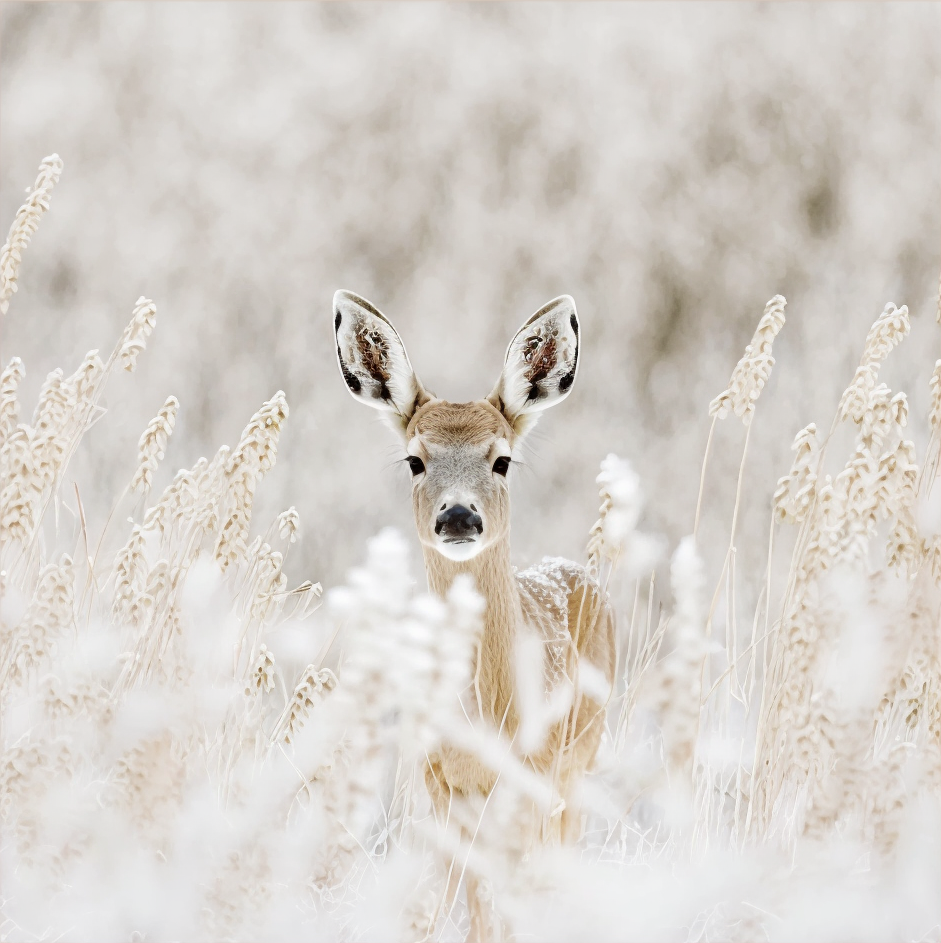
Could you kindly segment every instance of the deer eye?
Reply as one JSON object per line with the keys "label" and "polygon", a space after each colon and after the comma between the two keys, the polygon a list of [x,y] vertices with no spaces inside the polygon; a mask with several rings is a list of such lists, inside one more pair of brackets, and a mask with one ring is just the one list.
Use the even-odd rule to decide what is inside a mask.
{"label": "deer eye", "polygon": [[511,459],[508,457],[501,456],[495,460],[492,469],[493,472],[502,476],[506,476],[509,468]]}
{"label": "deer eye", "polygon": [[412,475],[417,476],[425,471],[425,466],[423,462],[419,457],[411,456],[407,459]]}

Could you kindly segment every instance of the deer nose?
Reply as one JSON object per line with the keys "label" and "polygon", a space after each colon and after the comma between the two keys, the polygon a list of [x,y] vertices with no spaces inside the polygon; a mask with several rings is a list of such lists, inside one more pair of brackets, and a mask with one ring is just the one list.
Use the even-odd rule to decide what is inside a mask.
{"label": "deer nose", "polygon": [[470,510],[462,505],[456,504],[438,514],[435,527],[435,533],[441,535],[443,530],[446,537],[459,538],[471,537],[474,533],[478,534],[482,533],[482,518],[474,511]]}

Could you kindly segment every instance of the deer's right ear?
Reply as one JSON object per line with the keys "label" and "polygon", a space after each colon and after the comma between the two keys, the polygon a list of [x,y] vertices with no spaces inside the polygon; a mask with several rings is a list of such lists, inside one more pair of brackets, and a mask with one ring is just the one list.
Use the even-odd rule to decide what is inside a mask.
{"label": "deer's right ear", "polygon": [[403,343],[387,318],[367,300],[347,290],[337,290],[333,304],[338,363],[343,379],[352,395],[366,404],[387,412],[391,425],[403,434],[418,407],[431,399],[412,369]]}
{"label": "deer's right ear", "polygon": [[574,299],[564,294],[552,300],[533,315],[517,333],[507,348],[503,372],[488,400],[503,413],[518,435],[523,435],[534,423],[539,412],[560,402],[570,393],[577,372],[579,349],[579,326]]}

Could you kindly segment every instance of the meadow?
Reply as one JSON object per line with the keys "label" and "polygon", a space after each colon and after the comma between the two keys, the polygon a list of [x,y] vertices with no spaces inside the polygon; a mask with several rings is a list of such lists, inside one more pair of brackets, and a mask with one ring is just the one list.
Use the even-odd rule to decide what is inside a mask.
{"label": "meadow", "polygon": [[[609,455],[598,470],[599,520],[585,531],[584,561],[615,599],[631,600],[619,613],[617,675],[596,768],[583,784],[584,835],[575,846],[528,845],[524,823],[531,806],[552,808],[552,786],[519,761],[512,744],[468,722],[457,708],[457,693],[470,683],[482,605],[472,586],[462,583],[444,600],[427,595],[407,537],[377,520],[358,567],[329,587],[285,573],[302,523],[294,506],[259,521],[255,499],[291,427],[285,393],[275,390],[249,419],[237,441],[180,469],[162,491],[154,488],[181,403],[171,394],[140,436],[136,456],[112,456],[133,469],[104,512],[87,513],[69,467],[92,427],[113,420],[101,404],[106,386],[135,371],[159,325],[158,303],[140,296],[112,352],[96,351],[46,376],[31,414],[20,392],[27,364],[13,356],[0,375],[0,827],[0,939],[193,939],[460,940],[468,930],[464,904],[442,907],[446,858],[481,875],[490,891],[494,932],[515,940],[938,940],[941,936],[941,496],[936,481],[941,450],[941,359],[930,376],[910,377],[929,405],[926,442],[910,440],[909,399],[880,380],[882,366],[912,329],[908,308],[879,302],[831,424],[775,431],[792,442],[793,463],[752,502],[765,513],[766,553],[742,555],[737,549],[748,450],[786,320],[786,299],[776,294],[756,316],[755,333],[724,388],[701,407],[706,454],[686,464],[700,497],[686,537],[676,542],[642,527],[644,483],[625,456]],[[454,740],[500,773],[467,844],[435,825],[420,773],[427,752]],[[0,313],[15,319],[19,272],[64,168],[56,154],[45,159],[0,253]],[[712,447],[718,429],[739,428],[738,475],[717,472]],[[703,539],[699,524],[717,488],[731,509],[723,539]],[[742,609],[739,583],[759,587],[754,605]]]}

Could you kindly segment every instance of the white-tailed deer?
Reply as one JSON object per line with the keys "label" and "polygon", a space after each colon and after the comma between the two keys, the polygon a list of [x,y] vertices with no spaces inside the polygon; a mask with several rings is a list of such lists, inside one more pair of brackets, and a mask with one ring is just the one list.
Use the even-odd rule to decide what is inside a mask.
{"label": "white-tailed deer", "polygon": [[[338,364],[347,387],[356,399],[381,410],[403,442],[412,477],[413,508],[430,588],[444,596],[459,573],[470,573],[485,601],[484,626],[474,671],[476,702],[484,720],[516,743],[520,757],[538,772],[550,776],[564,801],[541,838],[578,839],[582,818],[573,804],[576,779],[593,761],[602,734],[604,703],[613,680],[615,652],[613,614],[601,590],[579,565],[558,559],[519,573],[510,565],[510,507],[508,473],[519,443],[542,410],[560,402],[573,388],[579,356],[579,325],[572,297],[557,297],[534,314],[510,341],[501,375],[489,397],[469,403],[450,403],[427,392],[413,370],[402,342],[387,318],[365,299],[341,289],[333,298]],[[445,745],[429,761],[424,775],[439,821],[447,815],[453,799],[489,795],[497,774],[475,757]],[[566,683],[573,696],[547,730],[541,730],[536,742],[520,728],[526,708],[517,689],[520,667],[535,669],[547,695]],[[468,878],[468,901],[472,916],[472,935],[481,935],[475,926],[473,877]],[[514,663],[519,651],[542,660],[542,665],[521,666]],[[542,642],[534,647],[523,642],[534,637]],[[579,685],[579,675],[595,683]]]}

